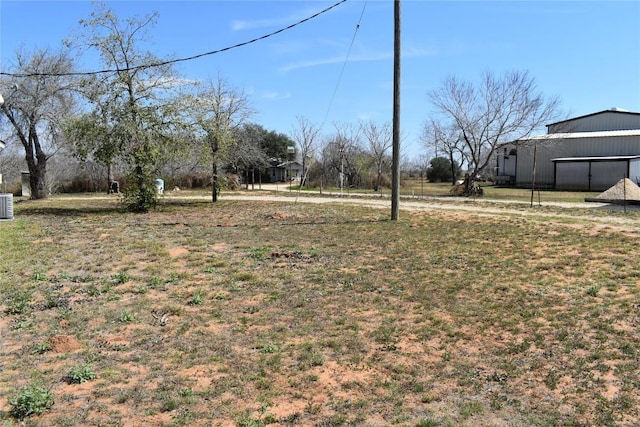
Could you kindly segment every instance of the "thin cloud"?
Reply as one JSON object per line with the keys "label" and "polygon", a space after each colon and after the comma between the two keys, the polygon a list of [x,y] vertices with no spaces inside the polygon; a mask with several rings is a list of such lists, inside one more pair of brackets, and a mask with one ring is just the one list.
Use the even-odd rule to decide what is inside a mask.
{"label": "thin cloud", "polygon": [[306,9],[306,10],[291,14],[287,16],[276,17],[268,19],[248,20],[233,20],[231,23],[231,29],[234,31],[238,31],[256,29],[288,25],[313,15],[321,11],[321,9]]}
{"label": "thin cloud", "polygon": [[275,91],[263,91],[262,93],[262,97],[269,100],[276,100],[287,99],[291,98],[291,92],[286,92],[282,93]]}
{"label": "thin cloud", "polygon": [[[329,65],[338,63],[342,63],[346,60],[344,56],[336,56],[317,59],[300,61],[288,64],[280,68],[279,71],[284,72],[289,72],[298,69]],[[352,55],[348,58],[348,62],[367,62],[388,60],[393,58],[393,51],[381,51],[379,52],[371,52]],[[413,57],[417,57],[432,56],[436,54],[435,50],[426,49],[415,47],[410,47],[402,50],[402,56],[406,58]]]}

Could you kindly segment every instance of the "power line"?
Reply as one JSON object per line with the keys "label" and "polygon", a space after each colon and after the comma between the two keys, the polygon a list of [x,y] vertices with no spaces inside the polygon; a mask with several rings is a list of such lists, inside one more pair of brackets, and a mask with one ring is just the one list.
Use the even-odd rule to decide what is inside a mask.
{"label": "power line", "polygon": [[241,47],[266,39],[293,28],[309,21],[335,8],[349,0],[341,0],[336,3],[314,14],[295,23],[259,37],[253,39],[220,49],[207,52],[187,57],[170,60],[155,62],[148,64],[118,69],[106,69],[97,71],[81,72],[55,73],[12,73],[0,72],[0,75],[22,78],[32,77],[53,76],[61,77],[68,76],[85,76],[112,73],[124,71],[134,71],[140,69],[156,67],[189,61],[235,49]]}
{"label": "power line", "polygon": [[363,7],[359,20],[354,31],[350,45],[346,56],[341,69],[338,79],[331,98],[326,112],[320,128],[324,126],[332,106],[334,100],[348,61],[358,31],[367,5],[367,1],[365,1]]}

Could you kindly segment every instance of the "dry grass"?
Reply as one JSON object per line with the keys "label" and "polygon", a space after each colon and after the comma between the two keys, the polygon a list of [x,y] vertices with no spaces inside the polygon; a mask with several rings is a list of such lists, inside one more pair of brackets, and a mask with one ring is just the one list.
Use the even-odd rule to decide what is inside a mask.
{"label": "dry grass", "polygon": [[[275,425],[332,426],[347,425],[462,426],[634,425],[640,417],[640,313],[636,231],[594,227],[587,216],[561,222],[515,215],[479,216],[470,213],[404,212],[400,221],[387,221],[387,211],[336,204],[318,205],[283,202],[167,202],[159,211],[144,215],[120,214],[113,200],[54,200],[16,204],[16,220],[0,224],[0,337],[0,396],[19,396],[23,386],[40,387],[53,394],[53,406],[25,419],[30,426],[168,426],[189,425],[252,426]],[[0,423],[16,426],[8,399],[0,400]]]}

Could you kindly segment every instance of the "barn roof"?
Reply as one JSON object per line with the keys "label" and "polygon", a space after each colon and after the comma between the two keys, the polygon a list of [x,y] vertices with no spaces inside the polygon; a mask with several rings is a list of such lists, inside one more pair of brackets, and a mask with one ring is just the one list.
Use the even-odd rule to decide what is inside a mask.
{"label": "barn roof", "polygon": [[640,116],[640,113],[634,112],[629,111],[618,108],[613,108],[601,111],[580,116],[545,125],[548,127],[576,120],[590,117],[606,113],[611,113],[629,115]]}

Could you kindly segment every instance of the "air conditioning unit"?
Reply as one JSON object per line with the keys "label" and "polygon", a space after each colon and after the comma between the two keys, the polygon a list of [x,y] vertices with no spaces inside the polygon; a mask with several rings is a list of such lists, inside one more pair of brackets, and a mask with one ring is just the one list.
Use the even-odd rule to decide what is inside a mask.
{"label": "air conditioning unit", "polygon": [[6,220],[13,219],[13,194],[0,194],[0,220]]}

